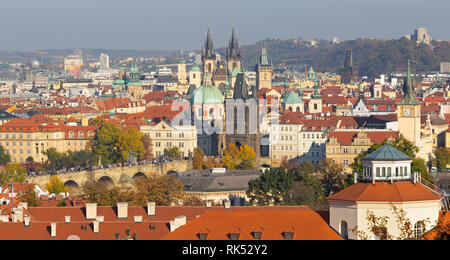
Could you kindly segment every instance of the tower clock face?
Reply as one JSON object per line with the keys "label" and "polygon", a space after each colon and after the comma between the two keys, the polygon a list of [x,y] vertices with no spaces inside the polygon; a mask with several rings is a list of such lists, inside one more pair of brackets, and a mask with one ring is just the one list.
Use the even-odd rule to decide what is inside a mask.
{"label": "tower clock face", "polygon": [[405,109],[404,112],[404,116],[407,117],[411,115],[411,113],[410,109]]}

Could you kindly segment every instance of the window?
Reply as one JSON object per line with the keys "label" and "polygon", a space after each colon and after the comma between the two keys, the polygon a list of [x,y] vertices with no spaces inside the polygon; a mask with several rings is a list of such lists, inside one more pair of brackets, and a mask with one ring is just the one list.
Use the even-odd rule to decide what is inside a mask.
{"label": "window", "polygon": [[380,177],[380,167],[376,167],[376,177]]}
{"label": "window", "polygon": [[382,167],[382,177],[386,177],[386,167]]}
{"label": "window", "polygon": [[424,230],[424,223],[420,221],[418,222],[414,225],[414,237],[417,239],[422,237]]}
{"label": "window", "polygon": [[340,225],[341,233],[341,237],[345,239],[348,239],[348,227],[347,222],[343,221],[341,221],[341,227]]}

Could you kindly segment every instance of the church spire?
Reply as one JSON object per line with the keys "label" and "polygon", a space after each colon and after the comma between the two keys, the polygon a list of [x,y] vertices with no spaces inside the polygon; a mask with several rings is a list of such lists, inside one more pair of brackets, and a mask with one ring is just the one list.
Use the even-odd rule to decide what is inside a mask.
{"label": "church spire", "polygon": [[410,60],[408,60],[408,68],[406,82],[406,91],[404,95],[404,97],[399,103],[399,104],[404,105],[416,105],[421,104],[416,100],[414,92],[413,80],[412,82],[411,71]]}
{"label": "church spire", "polygon": [[229,47],[227,51],[227,58],[240,58],[240,53],[238,40],[237,38],[235,29],[233,27],[231,38],[229,43]]}
{"label": "church spire", "polygon": [[215,58],[215,54],[213,42],[212,36],[209,28],[208,27],[207,37],[204,46],[203,52],[203,56],[207,57],[208,58]]}

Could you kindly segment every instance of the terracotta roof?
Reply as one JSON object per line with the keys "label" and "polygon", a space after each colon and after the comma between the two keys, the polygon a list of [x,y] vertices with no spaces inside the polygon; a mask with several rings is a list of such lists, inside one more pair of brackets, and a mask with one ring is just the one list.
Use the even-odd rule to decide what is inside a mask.
{"label": "terracotta roof", "polygon": [[395,131],[368,131],[364,130],[356,131],[341,131],[337,130],[329,133],[329,138],[335,138],[342,144],[340,145],[345,145],[347,146],[352,144],[353,139],[357,137],[359,133],[363,132],[366,133],[368,138],[374,143],[380,144],[389,139],[390,138],[397,138],[397,132]]}
{"label": "terracotta roof", "polygon": [[207,240],[229,240],[229,234],[235,232],[239,233],[239,240],[254,240],[253,232],[262,231],[261,240],[284,240],[283,232],[294,232],[293,240],[340,240],[342,239],[336,232],[332,230],[319,214],[304,206],[294,209],[278,210],[267,210],[268,207],[262,207],[257,210],[243,211],[238,212],[234,211],[209,212],[203,215],[189,223],[168,234],[161,239],[166,240],[199,240],[198,234],[204,232],[208,233]]}
{"label": "terracotta roof", "polygon": [[345,201],[371,201],[378,202],[376,201],[398,202],[415,201],[438,200],[442,198],[441,194],[436,193],[422,184],[418,183],[414,184],[410,181],[404,181],[400,182],[376,182],[374,186],[372,183],[364,183],[360,182],[350,186],[350,187],[327,198],[328,200]]}

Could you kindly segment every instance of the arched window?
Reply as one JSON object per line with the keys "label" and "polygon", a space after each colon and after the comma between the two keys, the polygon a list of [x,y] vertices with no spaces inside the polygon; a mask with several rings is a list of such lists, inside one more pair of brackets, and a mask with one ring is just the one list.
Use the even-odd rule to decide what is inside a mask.
{"label": "arched window", "polygon": [[297,107],[296,110],[296,112],[300,112],[300,107]]}
{"label": "arched window", "polygon": [[208,69],[207,70],[208,72],[212,72],[212,69],[211,64],[208,64]]}
{"label": "arched window", "polygon": [[341,227],[340,225],[341,233],[341,237],[345,239],[348,239],[348,226],[346,221],[341,221]]}
{"label": "arched window", "polygon": [[314,110],[317,110],[318,108],[317,104],[315,102],[314,106]]}
{"label": "arched window", "polygon": [[414,237],[417,239],[422,237],[423,235],[424,230],[425,226],[424,228],[424,223],[421,221],[417,222],[414,226]]}

